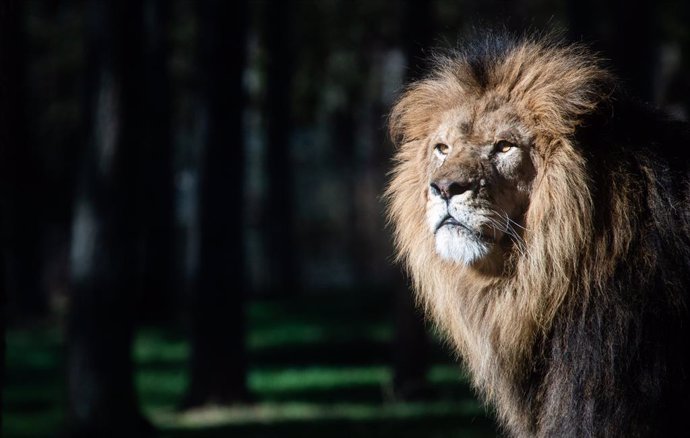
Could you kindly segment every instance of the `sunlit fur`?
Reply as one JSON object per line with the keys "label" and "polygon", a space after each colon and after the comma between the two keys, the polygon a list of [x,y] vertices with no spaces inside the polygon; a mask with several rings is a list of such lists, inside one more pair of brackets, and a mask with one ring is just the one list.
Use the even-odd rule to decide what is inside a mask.
{"label": "sunlit fur", "polygon": [[[645,109],[634,110],[616,89],[615,81],[596,57],[581,46],[564,44],[549,38],[517,38],[491,34],[449,54],[440,55],[427,78],[408,85],[390,115],[390,134],[398,147],[386,196],[399,258],[411,275],[419,300],[465,362],[477,389],[496,409],[501,422],[512,436],[647,436],[671,430],[688,404],[687,362],[681,356],[687,353],[688,318],[685,305],[689,263],[687,156],[673,157],[674,143],[687,142],[680,129]],[[481,269],[467,263],[455,263],[439,255],[425,217],[429,183],[429,154],[427,142],[446,111],[471,101],[475,112],[487,111],[487,100],[518,107],[520,121],[532,132],[536,171],[519,237],[501,258],[499,269]]]}

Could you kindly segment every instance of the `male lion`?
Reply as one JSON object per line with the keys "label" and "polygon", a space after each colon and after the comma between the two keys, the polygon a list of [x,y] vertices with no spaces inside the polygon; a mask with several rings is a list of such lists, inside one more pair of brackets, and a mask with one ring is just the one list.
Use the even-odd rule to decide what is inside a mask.
{"label": "male lion", "polygon": [[537,38],[515,38],[493,35],[446,55],[438,56],[428,77],[409,85],[391,112],[390,132],[398,148],[387,196],[399,256],[410,272],[422,303],[463,358],[481,395],[496,407],[500,420],[511,436],[594,437],[670,436],[690,421],[688,290],[690,286],[690,180],[688,176],[688,138],[683,125],[670,121],[626,96],[597,58],[583,47]]}

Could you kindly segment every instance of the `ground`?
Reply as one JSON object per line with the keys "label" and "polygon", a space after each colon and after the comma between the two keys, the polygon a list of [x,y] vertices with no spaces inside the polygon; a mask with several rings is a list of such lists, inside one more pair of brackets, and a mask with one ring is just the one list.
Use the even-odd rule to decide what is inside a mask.
{"label": "ground", "polygon": [[[434,346],[429,376],[431,397],[423,401],[407,402],[396,400],[391,390],[392,372],[389,362],[393,326],[388,304],[382,300],[353,300],[351,296],[325,296],[315,298],[285,301],[263,300],[252,302],[248,308],[250,365],[249,386],[257,401],[251,405],[221,408],[212,407],[181,414],[175,410],[187,383],[185,365],[189,349],[181,328],[142,328],[138,333],[135,344],[136,384],[143,410],[161,432],[161,437],[388,437],[491,437],[497,435],[489,415],[475,400],[460,370],[438,344]],[[7,338],[7,369],[2,436],[9,438],[31,438],[55,436],[60,427],[64,412],[63,366],[62,359],[63,345],[61,331],[54,323],[10,329]]]}

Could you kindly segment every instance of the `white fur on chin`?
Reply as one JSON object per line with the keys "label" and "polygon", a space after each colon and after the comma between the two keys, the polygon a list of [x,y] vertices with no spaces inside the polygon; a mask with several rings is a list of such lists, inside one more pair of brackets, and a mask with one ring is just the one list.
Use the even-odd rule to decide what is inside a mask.
{"label": "white fur on chin", "polygon": [[471,235],[460,227],[444,226],[437,231],[435,235],[435,248],[438,255],[443,259],[450,262],[471,265],[487,256],[490,251],[490,245],[482,241]]}

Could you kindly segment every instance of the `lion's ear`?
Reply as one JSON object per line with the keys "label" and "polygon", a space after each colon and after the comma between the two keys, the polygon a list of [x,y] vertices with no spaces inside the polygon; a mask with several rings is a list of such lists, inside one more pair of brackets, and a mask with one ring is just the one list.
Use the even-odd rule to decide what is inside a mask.
{"label": "lion's ear", "polygon": [[405,90],[394,106],[389,116],[388,124],[390,137],[396,147],[414,140],[420,140],[428,136],[434,127],[437,118],[453,99],[460,96],[460,85],[457,80],[444,77],[449,72],[436,72],[436,74],[426,79],[411,83]]}
{"label": "lion's ear", "polygon": [[575,129],[582,121],[584,117],[596,112],[609,105],[615,89],[615,82],[613,77],[608,71],[598,67],[589,65],[580,74],[579,81],[569,87],[563,87],[563,100],[558,104],[566,120],[570,122],[569,129]]}
{"label": "lion's ear", "polygon": [[398,147],[415,140],[421,135],[419,125],[425,123],[429,117],[429,113],[425,114],[421,111],[422,106],[426,109],[427,105],[422,98],[421,88],[421,84],[417,83],[411,83],[406,89],[397,101],[393,107],[388,119],[389,134],[392,142]]}
{"label": "lion's ear", "polygon": [[616,87],[614,76],[602,66],[600,60],[583,49],[575,46],[555,50],[556,55],[541,64],[527,70],[527,74],[536,77],[524,91],[527,103],[527,109],[539,123],[539,127],[549,134],[564,135],[571,134],[582,122],[585,117],[608,105]]}

